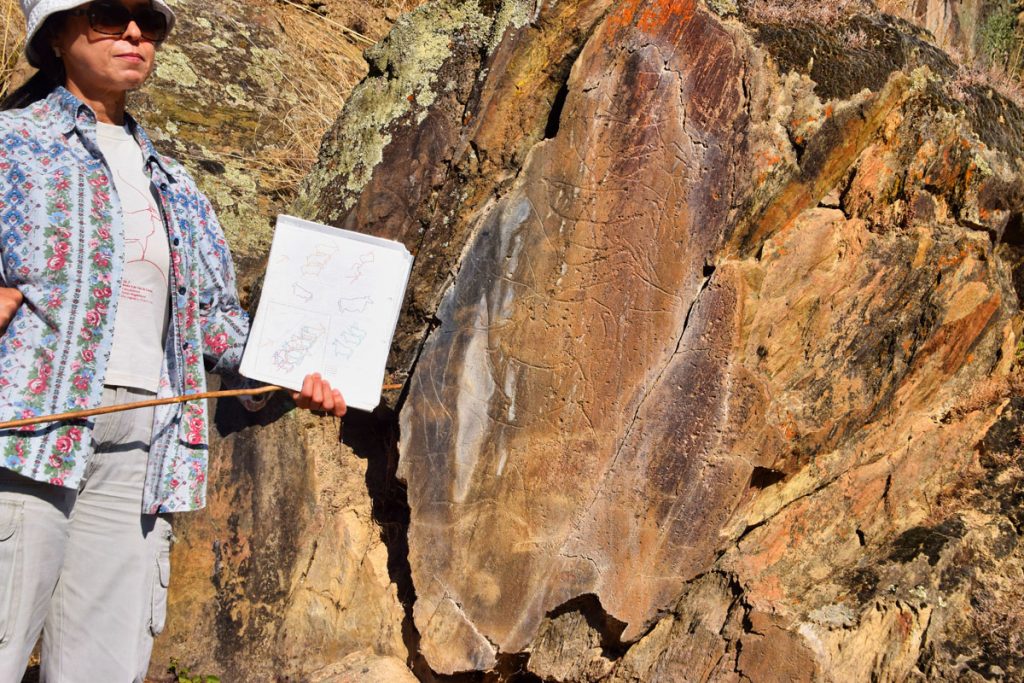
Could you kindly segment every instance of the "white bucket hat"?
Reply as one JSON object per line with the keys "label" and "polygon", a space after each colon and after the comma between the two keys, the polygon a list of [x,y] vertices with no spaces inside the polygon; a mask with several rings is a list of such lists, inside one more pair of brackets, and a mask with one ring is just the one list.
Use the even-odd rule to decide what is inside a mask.
{"label": "white bucket hat", "polygon": [[[81,0],[20,0],[21,6],[27,22],[27,33],[25,43],[25,53],[31,65],[39,67],[36,51],[37,46],[33,45],[34,39],[47,17],[62,11],[69,10],[88,3]],[[165,15],[167,19],[168,32],[173,29],[175,21],[175,14],[164,0],[151,0],[153,7]]]}

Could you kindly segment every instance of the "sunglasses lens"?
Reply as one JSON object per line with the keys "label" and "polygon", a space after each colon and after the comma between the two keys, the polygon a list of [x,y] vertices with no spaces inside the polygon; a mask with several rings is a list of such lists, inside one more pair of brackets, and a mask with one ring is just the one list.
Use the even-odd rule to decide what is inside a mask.
{"label": "sunglasses lens", "polygon": [[143,37],[148,40],[161,41],[167,37],[167,21],[165,15],[152,7],[141,8],[134,14],[122,5],[116,3],[100,2],[95,2],[90,6],[88,15],[91,28],[96,32],[107,35],[121,35],[126,31],[130,22],[134,19]]}
{"label": "sunglasses lens", "polygon": [[152,8],[145,8],[137,13],[134,18],[144,38],[155,41],[161,41],[165,39],[167,35],[167,21],[164,14]]}
{"label": "sunglasses lens", "polygon": [[126,8],[118,4],[97,2],[90,5],[88,16],[91,28],[99,33],[110,35],[118,35],[124,32],[131,19],[131,14]]}

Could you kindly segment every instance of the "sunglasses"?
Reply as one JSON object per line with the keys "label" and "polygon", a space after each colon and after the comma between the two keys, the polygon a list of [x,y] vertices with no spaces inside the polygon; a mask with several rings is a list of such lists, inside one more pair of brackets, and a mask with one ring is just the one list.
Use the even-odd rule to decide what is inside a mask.
{"label": "sunglasses", "polygon": [[144,6],[133,11],[118,3],[101,0],[70,11],[71,16],[85,15],[88,19],[90,28],[99,34],[117,36],[123,35],[132,21],[136,23],[144,39],[155,42],[162,42],[168,36],[168,25],[166,15],[151,6]]}

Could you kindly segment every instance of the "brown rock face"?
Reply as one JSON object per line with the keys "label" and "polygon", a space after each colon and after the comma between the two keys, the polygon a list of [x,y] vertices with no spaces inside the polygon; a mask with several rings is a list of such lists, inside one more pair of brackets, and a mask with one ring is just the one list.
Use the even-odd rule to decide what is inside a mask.
{"label": "brown rock face", "polygon": [[[493,647],[475,632],[481,628],[502,651],[519,651],[530,641],[545,613],[579,594],[594,593],[627,627],[629,638],[709,560],[712,525],[692,514],[706,495],[733,497],[745,486],[743,469],[729,458],[701,473],[700,457],[680,458],[682,452],[707,453],[714,447],[721,420],[722,360],[729,346],[732,288],[727,284],[709,290],[698,308],[693,303],[705,284],[704,268],[724,239],[734,183],[730,160],[742,154],[737,132],[743,117],[742,59],[729,32],[693,4],[677,3],[657,18],[643,7],[618,7],[590,42],[570,80],[559,135],[533,148],[517,184],[483,219],[457,280],[437,312],[443,322],[422,351],[403,416],[400,475],[409,482],[412,504],[426,503],[411,526],[412,555],[441,580],[418,582],[416,618],[425,642],[446,638],[453,624],[470,639],[469,658],[456,662],[427,656],[443,672],[475,667],[493,657]],[[630,508],[638,486],[649,504],[643,512]],[[470,542],[477,535],[501,540],[502,547]],[[430,452],[450,452],[451,457],[430,463]],[[667,414],[692,428],[666,425]],[[416,474],[420,465],[430,464],[430,477]],[[688,54],[702,53],[700,69]]]}
{"label": "brown rock face", "polygon": [[972,59],[984,54],[990,46],[986,45],[986,29],[993,16],[1001,12],[1009,13],[1011,9],[1007,4],[990,0],[897,0],[886,4],[887,9],[907,18],[930,31],[938,44],[945,48],[961,51],[968,57]]}
{"label": "brown rock face", "polygon": [[[535,26],[512,31],[481,67],[459,122],[438,105],[388,132],[393,142],[341,222],[415,242],[421,263],[399,367],[413,371],[402,410],[399,476],[408,484],[410,565],[416,589],[414,619],[424,660],[438,673],[500,668],[503,654],[532,652],[531,669],[553,680],[717,680],[743,674],[755,680],[896,679],[953,664],[928,627],[945,619],[939,570],[921,575],[889,560],[903,535],[960,514],[958,506],[941,504],[956,481],[967,482],[975,446],[997,419],[999,403],[962,408],[964,394],[1010,372],[1019,326],[1013,249],[997,246],[1018,212],[1018,112],[995,121],[981,113],[988,101],[959,102],[945,93],[939,79],[953,64],[922,37],[876,15],[848,20],[878,42],[861,56],[839,51],[830,32],[792,24],[745,26],[694,2],[617,2],[579,39],[580,51],[542,133],[540,116],[522,116],[519,138],[475,125],[524,88],[524,57],[546,43],[546,27],[593,14],[586,3],[542,10]],[[381,188],[412,157],[420,211],[412,221]],[[417,143],[430,130],[430,155]]]}
{"label": "brown rock face", "polygon": [[[250,416],[233,399],[218,403],[211,452],[209,508],[199,513],[176,516],[168,626],[155,645],[150,675],[161,681],[172,661],[195,676],[217,674],[225,680],[252,681],[305,676],[358,650],[406,659],[402,630],[404,611],[389,573],[389,558],[367,484],[383,479],[367,458],[388,448],[386,434],[341,443],[338,423],[291,413],[287,401],[277,399],[262,413]],[[331,15],[323,19],[294,3],[181,0],[174,5],[179,15],[178,30],[159,55],[157,73],[131,104],[161,148],[187,165],[214,202],[232,248],[243,286],[258,280],[273,217],[288,202],[288,175],[301,151],[291,148],[295,108],[317,106],[302,95],[322,89],[322,96],[354,84],[302,82],[336,50],[359,57],[360,48],[337,36],[318,41],[322,51],[307,64],[297,64],[296,53],[306,39],[297,32],[307,21],[355,23],[362,15],[363,30],[386,31],[385,2],[345,11],[345,0],[330,0],[319,10]],[[366,71],[361,59],[343,75],[356,80]]]}
{"label": "brown rock face", "polygon": [[[727,0],[572,0],[550,4],[437,0],[402,18],[389,38],[370,52],[371,73],[350,98],[297,202],[304,215],[404,241],[418,259],[391,363],[406,389],[390,409],[346,421],[345,442],[369,458],[367,475],[328,429],[301,418],[235,439],[235,452],[257,451],[252,472],[232,463],[230,500],[213,516],[238,525],[195,530],[197,539],[234,533],[225,556],[195,554],[196,575],[214,575],[219,636],[233,671],[343,677],[390,666],[405,655],[421,680],[467,671],[466,680],[513,680],[525,670],[548,681],[794,681],[1018,678],[1022,675],[1024,479],[1020,458],[1021,296],[1024,291],[1024,113],[983,86],[946,87],[958,67],[920,29],[876,13],[850,15],[834,26],[761,22]],[[407,486],[407,512],[392,473]]]}

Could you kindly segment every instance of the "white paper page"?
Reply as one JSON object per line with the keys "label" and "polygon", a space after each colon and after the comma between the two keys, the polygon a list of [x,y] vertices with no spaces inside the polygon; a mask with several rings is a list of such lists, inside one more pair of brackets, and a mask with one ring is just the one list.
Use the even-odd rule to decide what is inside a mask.
{"label": "white paper page", "polygon": [[278,219],[263,289],[241,365],[242,375],[298,391],[306,374],[317,371],[341,392],[349,406],[370,411],[379,404],[387,359],[414,259],[402,244],[282,215]]}

